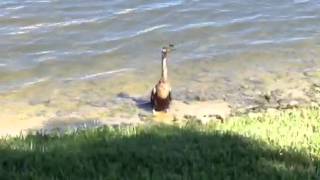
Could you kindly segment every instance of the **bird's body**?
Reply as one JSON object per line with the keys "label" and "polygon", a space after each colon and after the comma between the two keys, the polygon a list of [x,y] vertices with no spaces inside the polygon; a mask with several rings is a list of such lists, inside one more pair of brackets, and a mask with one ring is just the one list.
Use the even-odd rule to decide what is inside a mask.
{"label": "bird's body", "polygon": [[171,87],[168,79],[167,66],[167,54],[170,50],[169,48],[165,47],[162,50],[162,72],[161,77],[158,83],[156,84],[151,93],[151,99],[150,97],[152,108],[153,106],[153,111],[168,111],[172,99],[171,94]]}
{"label": "bird's body", "polygon": [[171,88],[169,82],[167,82],[160,80],[153,89],[151,93],[151,103],[153,107],[153,110],[158,111],[166,111],[168,110],[172,99],[171,98]]}

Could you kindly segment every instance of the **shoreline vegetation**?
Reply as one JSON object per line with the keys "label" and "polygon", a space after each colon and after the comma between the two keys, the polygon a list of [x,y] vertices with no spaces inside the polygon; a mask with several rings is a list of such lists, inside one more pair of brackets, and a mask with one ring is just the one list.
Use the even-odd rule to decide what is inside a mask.
{"label": "shoreline vegetation", "polygon": [[319,108],[295,108],[279,111],[275,113],[265,112],[258,116],[242,115],[234,117],[223,123],[211,122],[205,125],[191,119],[184,126],[158,124],[150,126],[143,125],[129,126],[101,127],[62,134],[61,133],[21,135],[17,137],[9,137],[0,141],[0,179],[78,179],[184,179],[315,179],[320,178],[320,113]]}

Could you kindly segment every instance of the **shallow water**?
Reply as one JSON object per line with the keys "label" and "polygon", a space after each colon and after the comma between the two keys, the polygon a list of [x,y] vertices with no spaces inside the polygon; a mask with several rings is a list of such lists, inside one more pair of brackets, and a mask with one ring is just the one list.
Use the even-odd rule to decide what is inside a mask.
{"label": "shallow water", "polygon": [[177,50],[172,55],[169,62],[170,76],[176,90],[188,88],[195,89],[200,86],[207,90],[213,85],[222,89],[232,86],[236,87],[239,79],[245,79],[254,76],[256,72],[269,74],[274,72],[303,71],[307,69],[319,67],[320,41],[320,1],[316,0],[259,1],[249,0],[234,1],[186,0],[148,1],[144,0],[86,1],[39,0],[31,1],[6,0],[0,2],[0,92],[6,97],[23,100],[43,98],[100,99],[104,97],[113,96],[120,92],[138,95],[148,94],[149,90],[157,79],[159,74],[160,56],[160,48],[169,43],[175,43]]}

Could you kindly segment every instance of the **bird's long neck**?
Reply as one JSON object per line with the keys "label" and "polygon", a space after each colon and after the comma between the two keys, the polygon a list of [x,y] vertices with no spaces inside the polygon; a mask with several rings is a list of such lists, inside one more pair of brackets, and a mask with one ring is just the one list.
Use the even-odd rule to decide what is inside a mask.
{"label": "bird's long neck", "polygon": [[167,81],[168,80],[168,76],[167,63],[167,55],[162,55],[162,76],[161,76],[163,81]]}

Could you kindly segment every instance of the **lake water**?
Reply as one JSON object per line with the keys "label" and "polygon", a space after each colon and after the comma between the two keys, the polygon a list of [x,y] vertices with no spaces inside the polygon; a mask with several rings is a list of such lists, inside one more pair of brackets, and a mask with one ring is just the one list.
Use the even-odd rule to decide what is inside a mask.
{"label": "lake water", "polygon": [[176,45],[176,51],[170,56],[169,65],[169,74],[175,90],[188,89],[196,89],[200,86],[209,89],[213,83],[218,88],[236,86],[239,79],[253,78],[257,73],[293,72],[304,71],[311,68],[318,68],[320,50],[320,0],[268,0],[264,1],[248,0],[219,0],[215,1],[207,0],[113,0],[109,1],[95,0],[78,0],[74,1],[66,0],[1,0],[0,5],[0,91],[3,97],[9,97],[16,100],[27,99],[69,97],[61,98],[61,102],[73,99],[100,99],[104,97],[114,96],[121,92],[137,95],[147,95],[159,76],[160,60],[160,50],[162,46],[172,43]]}

